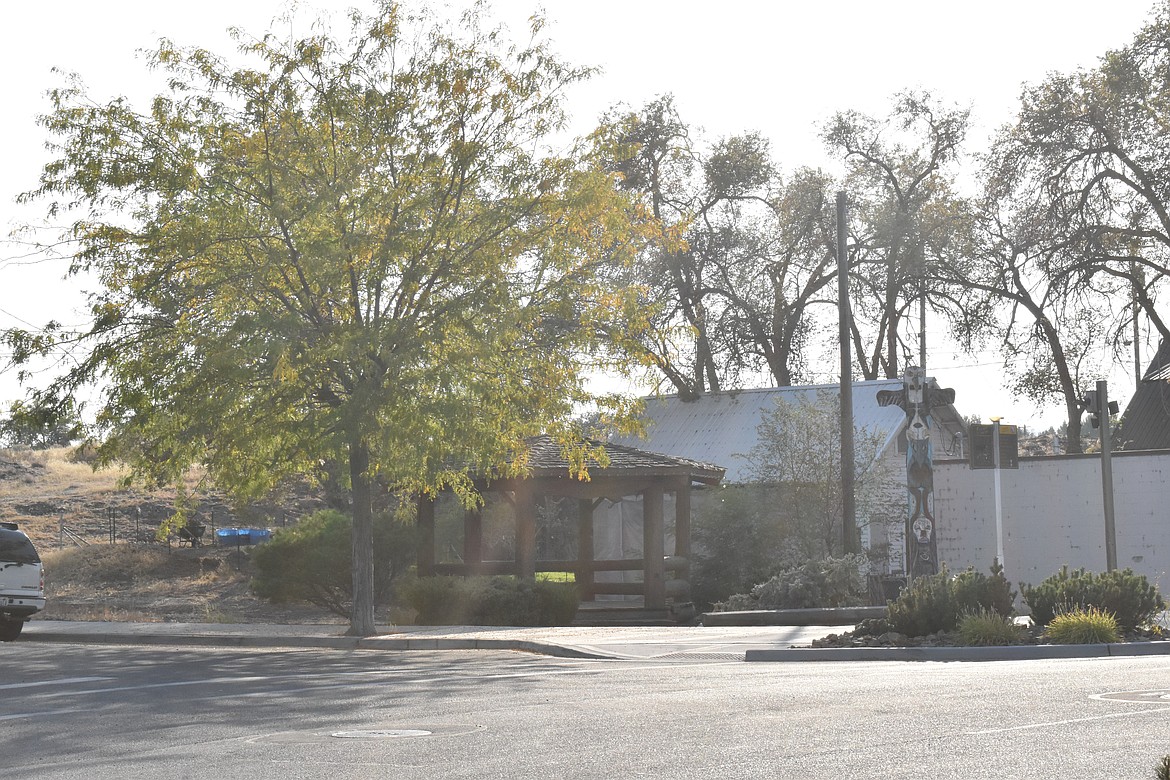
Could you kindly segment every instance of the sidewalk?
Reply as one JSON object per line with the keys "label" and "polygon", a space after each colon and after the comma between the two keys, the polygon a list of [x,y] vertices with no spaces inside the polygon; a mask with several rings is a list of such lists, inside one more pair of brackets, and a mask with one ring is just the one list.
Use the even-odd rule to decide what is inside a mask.
{"label": "sidewalk", "polygon": [[746,661],[806,662],[811,661],[975,661],[1155,655],[1170,655],[1170,641],[1141,642],[1112,645],[1032,645],[1009,647],[873,648],[809,648],[811,640],[844,630],[842,626],[552,627],[526,628],[453,626],[431,627],[406,626],[380,627],[378,636],[362,638],[344,636],[345,625],[305,625],[93,622],[34,620],[26,624],[19,642],[168,645],[270,648],[283,647],[386,650],[390,651],[449,650],[507,650],[570,658],[683,662]]}
{"label": "sidewalk", "polygon": [[166,644],[253,647],[310,647],[345,649],[420,650],[516,650],[561,657],[605,659],[743,660],[747,651],[809,644],[813,639],[842,629],[838,627],[794,626],[691,627],[539,627],[531,628],[460,626],[406,626],[380,627],[378,636],[362,638],[344,636],[344,624],[304,625],[96,622],[34,620],[26,624],[19,641],[115,644]]}

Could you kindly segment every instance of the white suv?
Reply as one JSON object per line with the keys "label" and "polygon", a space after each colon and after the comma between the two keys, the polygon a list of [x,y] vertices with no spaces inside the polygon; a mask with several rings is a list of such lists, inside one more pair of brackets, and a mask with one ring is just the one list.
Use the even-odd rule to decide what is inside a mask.
{"label": "white suv", "polygon": [[40,558],[34,546],[25,533],[19,530],[17,524],[9,522],[0,522],[0,641],[13,641],[20,635],[23,625],[31,616],[45,607],[43,567]]}

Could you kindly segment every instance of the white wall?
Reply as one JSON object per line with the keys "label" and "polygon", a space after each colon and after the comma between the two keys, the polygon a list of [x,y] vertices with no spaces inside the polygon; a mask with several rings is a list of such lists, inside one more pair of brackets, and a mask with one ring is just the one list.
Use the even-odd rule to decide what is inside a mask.
{"label": "white wall", "polygon": [[[1001,485],[1005,574],[1011,582],[1036,584],[1064,566],[1098,571],[1106,570],[1104,516],[1099,455],[1020,458],[1019,470],[1001,470]],[[1118,566],[1146,575],[1166,592],[1170,587],[1170,461],[1170,451],[1115,453],[1112,457]],[[993,470],[971,470],[964,461],[934,463],[935,508],[940,558],[952,572],[971,566],[987,572],[997,551]]]}

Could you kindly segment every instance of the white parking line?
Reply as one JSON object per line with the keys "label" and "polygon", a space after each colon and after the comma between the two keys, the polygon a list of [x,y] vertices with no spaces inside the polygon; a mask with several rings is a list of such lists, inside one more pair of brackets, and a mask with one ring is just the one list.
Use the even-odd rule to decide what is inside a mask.
{"label": "white parking line", "polygon": [[0,721],[4,721],[17,720],[29,718],[73,714],[81,712],[91,712],[96,710],[83,708],[69,708],[67,709],[51,710],[23,713],[16,713],[5,715],[0,715]]}
{"label": "white parking line", "polygon": [[1093,721],[1146,715],[1159,712],[1170,712],[1170,706],[1156,709],[1146,709],[1066,720],[1028,724],[1010,727],[967,732],[968,735],[987,735],[1065,725]]}
{"label": "white parking line", "polygon": [[9,684],[0,684],[0,690],[10,690],[35,687],[41,687],[57,685],[66,685],[82,683],[106,681],[116,679],[112,677],[76,677],[34,682]]}

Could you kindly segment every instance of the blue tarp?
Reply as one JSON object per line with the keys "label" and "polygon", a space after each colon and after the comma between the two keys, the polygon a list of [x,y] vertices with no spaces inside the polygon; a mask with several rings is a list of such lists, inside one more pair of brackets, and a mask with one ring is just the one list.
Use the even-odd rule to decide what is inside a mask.
{"label": "blue tarp", "polygon": [[222,528],[215,531],[216,540],[219,544],[230,545],[249,545],[261,543],[267,541],[271,538],[271,531],[267,529],[247,528]]}

